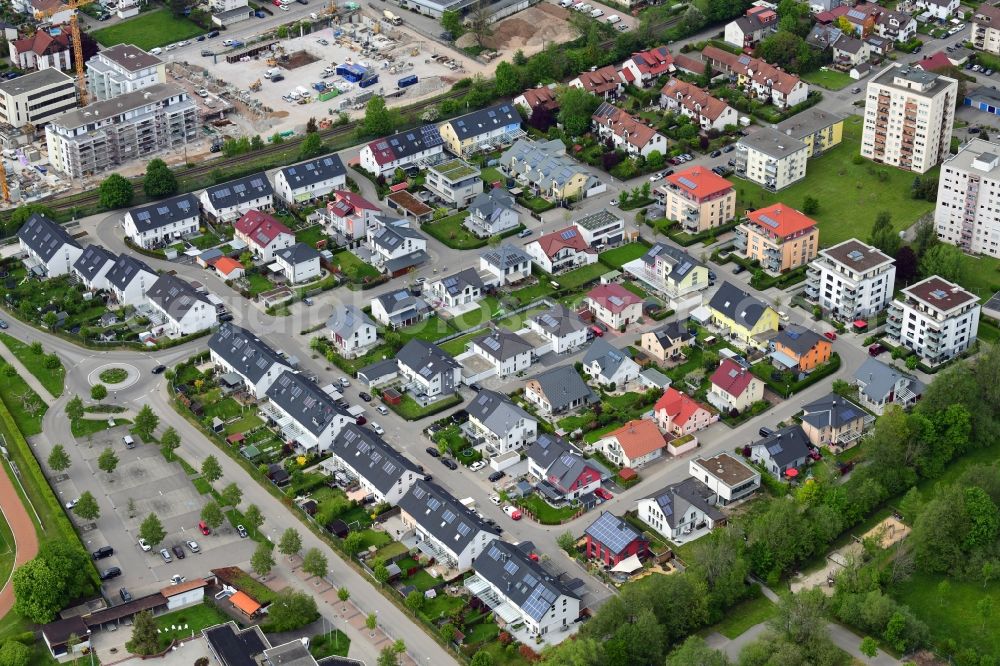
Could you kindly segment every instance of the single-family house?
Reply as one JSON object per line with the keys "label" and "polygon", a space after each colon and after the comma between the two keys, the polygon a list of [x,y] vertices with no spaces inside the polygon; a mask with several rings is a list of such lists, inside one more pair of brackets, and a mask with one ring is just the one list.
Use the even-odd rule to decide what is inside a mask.
{"label": "single-family house", "polygon": [[831,49],[838,40],[844,37],[844,32],[834,24],[816,22],[812,27],[809,34],[804,38],[807,44],[821,51]]}
{"label": "single-family house", "polygon": [[576,313],[560,305],[530,317],[526,323],[528,328],[549,342],[551,346],[551,351],[558,354],[565,353],[580,347],[587,342],[588,326]]}
{"label": "single-family house", "polygon": [[715,496],[715,505],[726,506],[749,496],[761,486],[761,473],[748,465],[737,457],[726,452],[709,458],[696,457],[689,462],[689,474],[707,487]]}
{"label": "single-family house", "polygon": [[496,328],[491,332],[473,339],[470,351],[483,357],[493,365],[497,376],[501,378],[524,371],[530,366],[533,360],[534,349],[531,343],[516,333],[500,328]]}
{"label": "single-family house", "polygon": [[777,478],[792,477],[797,476],[799,468],[805,464],[809,456],[809,439],[800,425],[794,425],[777,430],[770,435],[750,445],[751,453],[751,460],[764,466],[767,471]]}
{"label": "single-family house", "polygon": [[210,359],[220,374],[235,373],[242,379],[246,391],[256,399],[261,399],[281,373],[292,369],[281,355],[251,331],[228,322],[221,326],[210,338],[208,344]]}
{"label": "single-family house", "polygon": [[829,360],[832,352],[832,346],[829,340],[808,328],[797,324],[789,324],[773,338],[771,343],[773,348],[771,355],[772,361],[775,366],[796,371],[800,373],[808,373]]}
{"label": "single-family house", "polygon": [[352,358],[360,355],[378,343],[378,334],[376,325],[367,315],[353,304],[341,304],[335,306],[331,315],[327,321],[326,326],[329,336],[339,354],[346,358]]}
{"label": "single-family house", "polygon": [[540,236],[535,240],[527,244],[524,249],[531,257],[533,262],[543,271],[551,274],[594,263],[598,260],[597,252],[588,244],[575,225],[554,232]]}
{"label": "single-family house", "polygon": [[287,247],[276,251],[273,258],[277,268],[285,277],[290,284],[301,284],[318,279],[322,273],[321,264],[321,255],[316,249],[304,242],[299,242]]}
{"label": "single-family house", "polygon": [[671,387],[666,389],[664,393],[657,401],[654,406],[654,417],[661,430],[677,438],[692,434],[704,428],[718,420],[718,414],[710,410],[691,397]]}
{"label": "single-family house", "polygon": [[620,517],[603,510],[600,516],[593,521],[585,530],[587,557],[598,560],[601,564],[612,567],[630,557],[646,558],[649,554],[649,543],[644,534]]}
{"label": "single-family house", "polygon": [[488,282],[484,279],[484,275],[474,268],[467,268],[449,276],[443,277],[428,284],[428,291],[439,299],[442,307],[455,307],[479,302],[495,285],[492,281]]}
{"label": "single-family house", "polygon": [[887,10],[881,12],[878,17],[875,28],[876,33],[883,38],[889,39],[895,42],[905,42],[915,37],[917,32],[917,23],[915,19],[907,13],[900,11],[893,11]]}
{"label": "single-family house", "polygon": [[922,12],[928,12],[934,19],[946,20],[952,17],[959,8],[960,4],[960,0],[916,0],[915,7]]}
{"label": "single-family house", "polygon": [[415,324],[431,316],[433,309],[421,298],[408,290],[403,289],[383,294],[372,299],[371,304],[372,317],[381,324],[392,328],[401,328]]}
{"label": "single-family house", "polygon": [[628,422],[621,427],[608,433],[594,443],[594,448],[601,451],[610,462],[621,467],[637,468],[661,457],[666,443],[656,424],[652,421],[643,419],[636,419]]}
{"label": "single-family house", "polygon": [[327,203],[324,216],[327,228],[330,233],[341,236],[349,242],[361,241],[367,237],[368,229],[372,225],[371,218],[381,212],[380,208],[359,195],[346,190],[335,190],[333,194],[333,200]]}
{"label": "single-family house", "polygon": [[642,87],[650,87],[660,76],[674,72],[674,59],[667,46],[660,46],[641,52],[633,53],[631,57],[622,64],[620,76],[626,83]]}
{"label": "single-family house", "polygon": [[616,99],[623,92],[623,79],[613,65],[609,65],[592,71],[584,72],[569,82],[568,86],[582,89],[606,101]]}
{"label": "single-family house", "polygon": [[73,272],[88,291],[94,292],[109,289],[110,285],[107,278],[108,273],[115,265],[117,258],[113,253],[98,245],[88,245],[73,264]]}
{"label": "single-family house", "polygon": [[678,320],[669,323],[657,329],[643,333],[640,339],[640,348],[646,353],[662,363],[681,353],[683,349],[695,343],[695,336],[687,327],[684,321]]}
{"label": "single-family house", "polygon": [[334,191],[346,186],[346,170],[339,155],[335,153],[278,169],[274,176],[274,185],[277,196],[290,205],[302,204],[322,198]]}
{"label": "single-family house", "polygon": [[429,164],[443,158],[444,142],[437,125],[426,125],[419,128],[408,130],[386,137],[374,140],[361,149],[359,160],[361,167],[375,176],[391,177],[397,169],[406,169],[412,166],[416,167],[422,164]]}
{"label": "single-family house", "polygon": [[725,413],[742,412],[763,399],[764,391],[764,382],[753,375],[747,367],[730,358],[724,358],[710,377],[710,388],[706,397],[710,404]]}
{"label": "single-family house", "polygon": [[218,322],[218,315],[215,305],[203,294],[197,290],[188,282],[170,274],[164,273],[149,288],[146,293],[146,302],[163,318],[163,324],[153,328],[173,338],[189,335],[215,326]]}
{"label": "single-family house", "polygon": [[616,348],[601,338],[595,340],[587,351],[582,360],[584,372],[601,386],[609,386],[613,384],[618,388],[623,388],[628,382],[637,378],[641,368],[631,357],[628,351]]}
{"label": "single-family house", "polygon": [[506,395],[487,389],[482,389],[467,406],[469,420],[463,429],[473,443],[486,445],[499,456],[531,445],[537,438],[538,420],[516,404]]}
{"label": "single-family house", "polygon": [[484,191],[484,184],[479,167],[461,158],[453,158],[430,166],[426,169],[424,187],[443,201],[459,209],[467,207],[472,201]]}
{"label": "single-family house", "polygon": [[249,210],[240,217],[234,225],[235,237],[245,242],[257,260],[266,263],[271,262],[278,251],[292,246],[295,242],[295,237],[289,228],[269,214],[256,210]]}
{"label": "single-family house", "polygon": [[488,146],[495,147],[509,145],[522,136],[524,132],[521,128],[522,119],[513,104],[509,102],[503,102],[441,123],[439,129],[445,148],[458,157],[465,157],[484,149]]}
{"label": "single-family house", "polygon": [[200,196],[201,206],[205,215],[218,222],[232,222],[251,210],[265,211],[273,209],[273,187],[264,172],[251,175],[221,184],[208,187]]}
{"label": "single-family house", "polygon": [[25,257],[24,263],[29,273],[41,277],[50,278],[68,274],[72,271],[74,265],[83,252],[83,248],[66,230],[63,226],[39,213],[33,213],[17,232],[20,250]]}
{"label": "single-family house", "polygon": [[752,6],[746,11],[745,15],[737,18],[726,25],[724,31],[724,41],[749,53],[754,50],[763,39],[778,29],[778,16],[776,12],[768,7],[758,6]]}
{"label": "single-family house", "polygon": [[383,502],[395,507],[413,485],[426,477],[417,466],[371,430],[349,422],[333,439],[329,451],[332,456],[322,462],[322,467],[332,474],[339,472],[357,480],[363,489],[370,493],[377,504]]}
{"label": "single-family house", "polygon": [[803,406],[801,426],[810,442],[817,447],[828,446],[838,451],[853,446],[874,422],[875,418],[843,396],[834,393],[830,393],[824,397]]}
{"label": "single-family house", "polygon": [[584,303],[597,319],[615,330],[623,330],[630,324],[641,320],[643,311],[643,299],[617,283],[608,283],[596,286],[587,293]]}
{"label": "single-family house", "polygon": [[514,208],[515,202],[513,197],[504,187],[493,187],[487,191],[479,193],[468,205],[468,215],[462,224],[478,238],[486,238],[503,234],[516,228],[520,225],[519,214]]}
{"label": "single-family house", "polygon": [[480,272],[487,272],[494,276],[499,286],[505,286],[519,282],[531,276],[531,257],[521,249],[509,243],[504,243],[499,246],[486,249],[480,256]]}
{"label": "single-family house", "polygon": [[560,414],[593,404],[598,401],[598,397],[583,380],[573,366],[565,365],[556,367],[539,374],[526,382],[524,395],[527,400],[536,406],[541,414],[548,415]]}
{"label": "single-family house", "polygon": [[514,104],[524,110],[526,119],[531,119],[537,110],[541,109],[541,113],[546,114],[548,118],[554,120],[559,108],[559,104],[556,98],[556,83],[528,89],[513,99]]}
{"label": "single-family house", "polygon": [[48,30],[39,29],[33,35],[18,39],[8,40],[9,52],[9,58],[14,67],[20,70],[40,70],[51,68],[58,70],[67,70],[71,68],[71,60],[70,31],[52,28]]}
{"label": "single-family house", "polygon": [[668,539],[675,541],[687,538],[695,532],[706,528],[710,530],[725,522],[725,516],[715,505],[714,493],[697,479],[690,477],[680,482],[669,485],[650,497],[638,501],[638,517],[656,531]]}
{"label": "single-family house", "polygon": [[107,280],[115,301],[120,306],[128,305],[133,307],[145,302],[145,295],[148,290],[158,278],[157,273],[142,261],[126,253],[122,253],[116,260],[114,266],[107,272]]}
{"label": "single-family house", "polygon": [[724,281],[709,303],[712,323],[722,329],[732,339],[753,348],[762,349],[766,348],[768,339],[778,330],[778,313],[768,305],[728,281]]}
{"label": "single-family house", "polygon": [[416,393],[431,397],[452,395],[461,383],[461,366],[448,354],[435,344],[414,337],[402,347],[396,356],[399,373]]}
{"label": "single-family house", "polygon": [[598,108],[592,116],[593,128],[600,139],[609,140],[615,149],[621,150],[629,155],[646,157],[655,150],[662,154],[668,149],[667,138],[641,120],[605,101]]}
{"label": "single-family house", "polygon": [[212,260],[210,265],[222,281],[231,281],[241,279],[245,276],[246,272],[245,267],[237,260],[231,257],[225,256]]}
{"label": "single-family house", "polygon": [[197,233],[200,225],[200,210],[198,197],[189,193],[158,201],[147,205],[134,208],[126,212],[122,219],[122,228],[125,235],[136,245],[145,249],[155,248],[170,244],[187,235]]}
{"label": "single-family house", "polygon": [[594,491],[601,485],[602,472],[586,458],[571,444],[559,436],[542,433],[526,452],[528,463],[528,473],[539,480],[539,485],[545,488],[542,494],[563,500],[572,500]]}
{"label": "single-family house", "polygon": [[404,526],[413,531],[421,551],[446,565],[459,571],[463,571],[471,567],[473,562],[498,536],[472,509],[467,507],[447,491],[433,483],[425,480],[417,480],[399,500],[400,516]]}
{"label": "single-family house", "polygon": [[260,405],[260,414],[279,429],[283,440],[293,443],[298,451],[322,453],[329,449],[334,439],[344,427],[355,422],[355,418],[335,403],[333,399],[314,382],[300,374],[287,370],[282,372],[265,392],[268,401]]}
{"label": "single-family house", "polygon": [[623,265],[623,270],[657,292],[672,300],[680,299],[709,287],[708,267],[683,250],[667,244],[658,242],[653,245],[644,255]]}
{"label": "single-family house", "polygon": [[844,36],[835,43],[832,48],[833,64],[842,70],[847,70],[863,62],[867,62],[871,56],[867,42],[856,37]]}
{"label": "single-family house", "polygon": [[858,387],[858,396],[862,406],[878,415],[882,415],[888,405],[895,404],[905,409],[916,403],[920,398],[925,386],[912,375],[893,366],[888,365],[874,358],[869,358],[854,372],[853,381]]}
{"label": "single-family house", "polygon": [[677,112],[692,119],[697,126],[703,131],[714,130],[721,131],[730,125],[738,125],[738,113],[723,100],[715,97],[697,86],[676,78],[670,78],[661,90],[660,105],[666,109]]}
{"label": "single-family house", "polygon": [[368,247],[372,252],[372,260],[377,268],[392,276],[397,276],[424,262],[429,258],[426,252],[427,240],[422,234],[401,223],[381,225],[369,230]]}
{"label": "single-family house", "polygon": [[619,214],[605,208],[577,219],[573,224],[587,244],[598,249],[607,245],[616,245],[622,242],[624,238],[624,218]]}

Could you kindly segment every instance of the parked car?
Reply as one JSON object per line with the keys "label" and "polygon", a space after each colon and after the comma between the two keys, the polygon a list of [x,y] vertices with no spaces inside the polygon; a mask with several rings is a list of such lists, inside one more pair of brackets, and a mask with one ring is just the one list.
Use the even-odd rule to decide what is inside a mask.
{"label": "parked car", "polygon": [[877,343],[869,346],[868,352],[870,356],[875,357],[881,354],[886,351],[886,348],[881,345]]}
{"label": "parked car", "polygon": [[427,454],[437,459],[441,455],[437,448],[433,447],[428,447],[424,450]]}
{"label": "parked car", "polygon": [[505,477],[507,475],[502,471],[495,471],[489,475],[488,480],[492,483],[494,483]]}
{"label": "parked car", "polygon": [[65,505],[66,509],[71,510],[74,508],[79,501],[79,498],[76,498],[65,503]]}
{"label": "parked car", "polygon": [[451,470],[457,470],[458,466],[454,460],[450,458],[442,458],[441,460],[442,464]]}
{"label": "parked car", "polygon": [[241,539],[242,538],[246,538],[248,537],[248,533],[246,529],[242,524],[238,524],[237,527],[237,531]]}
{"label": "parked car", "polygon": [[760,437],[765,438],[769,437],[775,433],[770,429],[762,426],[759,430]]}
{"label": "parked car", "polygon": [[470,390],[471,390],[478,393],[482,390],[482,386],[479,384],[474,382],[469,385]]}
{"label": "parked car", "polygon": [[123,573],[119,567],[110,567],[102,572],[100,576],[100,580],[108,580],[112,579],[121,575]]}
{"label": "parked car", "polygon": [[369,393],[365,392],[359,392],[359,398],[366,402],[371,402],[372,398],[372,397]]}
{"label": "parked car", "polygon": [[501,502],[501,500],[499,496],[495,495],[491,495],[489,498],[490,502],[497,506],[500,506]]}
{"label": "parked car", "polygon": [[131,602],[133,598],[132,596],[126,588],[122,587],[119,591],[119,594],[123,602],[126,603]]}
{"label": "parked car", "polygon": [[522,516],[522,511],[511,505],[507,505],[503,507],[504,513],[508,515],[512,520],[520,520]]}
{"label": "parked car", "polygon": [[340,386],[346,388],[351,386],[351,385],[350,381],[346,378],[343,377],[339,378],[339,382]]}
{"label": "parked car", "polygon": [[138,544],[142,551],[147,552],[151,550],[151,546],[146,542],[146,540],[140,537],[138,540]]}
{"label": "parked car", "polygon": [[165,365],[158,365],[152,369],[152,374],[162,374],[167,369]]}
{"label": "parked car", "polygon": [[837,339],[837,335],[835,332],[831,331],[827,331],[822,335],[832,341],[834,341]]}
{"label": "parked car", "polygon": [[173,559],[169,551],[165,547],[159,551],[161,557],[166,563],[170,563]]}
{"label": "parked car", "polygon": [[525,228],[527,229],[525,229],[518,233],[518,237],[521,238],[525,238],[531,235],[532,235],[533,231],[530,229]]}
{"label": "parked car", "polygon": [[733,273],[734,275],[739,274],[745,271],[746,270],[744,266],[739,264],[737,264],[733,269]]}
{"label": "parked car", "polygon": [[712,158],[716,158],[721,156],[722,152],[721,150],[715,150],[710,153],[710,157]]}
{"label": "parked car", "polygon": [[0,329],[6,329],[8,328],[8,324],[5,320],[1,319],[0,320]]}
{"label": "parked car", "polygon": [[388,415],[389,411],[387,407],[383,405],[378,405],[374,408],[378,413],[384,415]]}
{"label": "parked car", "polygon": [[203,535],[208,536],[211,532],[209,527],[204,521],[200,521],[198,525],[199,529]]}
{"label": "parked car", "polygon": [[105,546],[96,550],[92,553],[93,559],[96,560],[103,559],[110,556],[114,554],[114,548],[109,546]]}
{"label": "parked car", "polygon": [[472,463],[469,467],[470,471],[474,472],[478,471],[486,466],[486,462],[482,460],[479,460]]}
{"label": "parked car", "polygon": [[385,434],[384,429],[376,422],[371,422],[371,427],[374,432],[380,436]]}
{"label": "parked car", "polygon": [[722,150],[722,152],[727,153],[731,152],[735,150],[735,145],[731,144],[727,144]]}
{"label": "parked car", "polygon": [[199,544],[193,540],[187,540],[185,543],[189,549],[193,553],[199,553],[201,552]]}
{"label": "parked car", "polygon": [[613,499],[613,494],[601,487],[598,487],[594,492],[595,495],[606,501]]}

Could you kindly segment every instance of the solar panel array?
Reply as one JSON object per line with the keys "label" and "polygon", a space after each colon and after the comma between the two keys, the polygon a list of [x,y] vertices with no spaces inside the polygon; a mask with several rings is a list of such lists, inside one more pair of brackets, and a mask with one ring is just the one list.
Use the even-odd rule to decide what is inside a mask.
{"label": "solar panel array", "polygon": [[679,176],[678,180],[681,184],[690,189],[696,189],[697,184],[685,176]]}
{"label": "solar panel array", "polygon": [[780,224],[775,220],[766,214],[761,214],[759,217],[760,221],[769,226],[776,229]]}
{"label": "solar panel array", "polygon": [[615,553],[621,553],[638,535],[621,519],[610,513],[605,512],[592,523],[585,532]]}
{"label": "solar panel array", "polygon": [[500,350],[501,344],[497,338],[491,336],[482,340],[481,343],[484,346],[494,352],[498,352]]}
{"label": "solar panel array", "polygon": [[551,609],[553,602],[559,597],[554,591],[545,586],[538,585],[532,592],[528,599],[523,606],[523,610],[531,617],[536,620],[539,620]]}

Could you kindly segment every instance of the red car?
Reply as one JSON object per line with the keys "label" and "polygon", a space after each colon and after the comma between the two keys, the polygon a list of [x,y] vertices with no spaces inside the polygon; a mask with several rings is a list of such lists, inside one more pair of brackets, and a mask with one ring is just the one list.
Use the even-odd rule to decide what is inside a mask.
{"label": "red car", "polygon": [[868,352],[870,356],[875,357],[886,351],[886,349],[881,345],[876,343],[869,347]]}
{"label": "red car", "polygon": [[593,325],[590,327],[593,334],[597,337],[602,337],[603,335],[603,330],[599,327],[597,325]]}
{"label": "red car", "polygon": [[834,331],[829,331],[824,333],[824,336],[830,340],[833,341],[837,339],[837,335]]}
{"label": "red car", "polygon": [[198,525],[199,529],[203,535],[210,535],[211,531],[207,524],[203,521],[200,521]]}
{"label": "red car", "polygon": [[594,492],[595,495],[606,501],[613,499],[613,495],[608,491],[603,488],[599,487]]}

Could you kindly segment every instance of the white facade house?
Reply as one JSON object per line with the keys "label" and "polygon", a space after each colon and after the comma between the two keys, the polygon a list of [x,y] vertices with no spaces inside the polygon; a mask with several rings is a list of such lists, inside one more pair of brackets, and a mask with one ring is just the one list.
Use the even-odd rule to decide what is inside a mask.
{"label": "white facade house", "polygon": [[116,303],[121,306],[136,306],[145,303],[145,294],[158,278],[157,273],[143,262],[128,254],[124,253],[119,255],[114,266],[107,272],[107,279]]}
{"label": "white facade house", "polygon": [[109,271],[114,267],[117,257],[109,251],[98,245],[89,245],[83,251],[80,256],[73,265],[73,273],[87,289],[93,292],[109,289],[110,285],[107,278]]}
{"label": "white facade house", "polygon": [[136,245],[145,249],[158,248],[172,243],[190,234],[198,233],[200,223],[200,210],[197,196],[189,193],[131,209],[122,217],[122,228],[126,236]]}
{"label": "white facade house", "polygon": [[477,270],[473,268],[467,268],[449,276],[443,277],[428,284],[428,291],[438,299],[443,307],[456,307],[478,302],[485,296],[489,287],[494,286],[492,282],[488,284]]}
{"label": "white facade house", "polygon": [[805,178],[807,169],[808,147],[803,141],[770,128],[765,127],[754,133],[740,139],[736,145],[735,160],[735,171],[737,175],[759,184],[772,191],[777,191],[789,186]]}
{"label": "white facade house", "polygon": [[927,364],[933,366],[950,360],[970,348],[976,339],[981,308],[976,296],[958,285],[937,276],[931,276],[920,282],[903,289],[898,297],[889,305],[886,326],[886,335],[890,341],[913,351]]}
{"label": "white facade house", "polygon": [[960,248],[965,252],[1000,257],[1000,217],[997,213],[1000,207],[1000,145],[974,137],[962,147],[957,154],[946,159],[941,168],[935,213],[935,224],[939,239]]}
{"label": "white facade house", "polygon": [[639,500],[637,510],[639,518],[667,539],[678,541],[697,537],[700,530],[710,530],[725,520],[725,516],[714,506],[714,493],[695,478],[688,478],[683,481],[667,486],[650,497]]}
{"label": "white facade house", "polygon": [[514,206],[514,197],[505,189],[501,187],[495,187],[487,191],[482,192],[472,199],[468,206],[469,215],[462,224],[479,238],[487,238],[503,234],[517,228],[520,223],[519,215]]}
{"label": "white facade house", "polygon": [[266,211],[273,209],[274,190],[265,173],[261,172],[208,188],[199,196],[203,212],[212,219],[221,222],[233,222],[251,210]]}
{"label": "white facade house", "polygon": [[414,532],[421,551],[430,554],[440,561],[460,571],[468,570],[475,559],[498,535],[474,512],[445,490],[430,482],[419,480],[403,495],[398,504],[403,525]]}
{"label": "white facade house", "polygon": [[598,254],[584,238],[577,227],[571,226],[564,229],[540,236],[535,240],[527,244],[524,248],[525,252],[531,257],[533,262],[543,271],[551,274],[598,262]]}
{"label": "white facade house", "polygon": [[332,457],[322,462],[323,468],[332,473],[344,472],[358,481],[362,488],[370,493],[375,503],[385,503],[395,507],[416,482],[425,478],[416,465],[371,430],[349,423],[334,438],[329,451]]}
{"label": "white facade house", "polygon": [[638,118],[627,113],[609,103],[603,102],[592,117],[592,124],[598,136],[603,139],[610,139],[615,148],[622,150],[632,156],[641,156],[646,157],[655,150],[663,154],[668,150],[667,138]]}
{"label": "white facade house", "polygon": [[895,260],[876,248],[855,239],[849,239],[829,248],[820,250],[817,257],[808,265],[804,296],[838,319],[848,321],[871,317],[887,308],[894,292]]}
{"label": "white facade house", "polygon": [[491,363],[497,376],[502,378],[526,370],[532,364],[534,351],[533,346],[526,340],[517,334],[503,329],[497,328],[490,333],[473,339],[471,346],[471,350],[474,354],[478,354]]}
{"label": "white facade house", "polygon": [[710,458],[696,457],[689,461],[689,474],[707,487],[716,497],[716,504],[725,506],[745,498],[755,492],[761,486],[761,477],[759,472],[729,453],[721,453]]}
{"label": "white facade house", "polygon": [[333,312],[327,321],[326,328],[330,338],[339,353],[346,358],[352,358],[359,355],[372,347],[378,342],[378,332],[374,322],[357,307],[350,304],[335,305]]}
{"label": "white facade house", "polygon": [[214,326],[218,323],[218,315],[215,305],[203,294],[198,291],[188,282],[170,274],[164,273],[149,288],[146,293],[146,303],[164,319],[162,324],[152,329],[173,338],[198,333]]}
{"label": "white facade house", "polygon": [[436,345],[414,337],[402,347],[396,356],[399,375],[413,388],[414,392],[431,397],[451,395],[457,390],[461,382],[461,366],[448,354]]}
{"label": "white facade house", "polygon": [[267,263],[273,260],[278,252],[291,247],[295,244],[295,236],[288,227],[269,214],[254,209],[248,211],[241,216],[233,226],[235,237],[245,243],[259,261]]}
{"label": "white facade house", "polygon": [[355,418],[342,409],[314,382],[295,372],[285,371],[279,375],[265,393],[268,401],[260,405],[261,415],[276,425],[285,441],[293,442],[298,451],[323,453],[329,449],[334,439],[344,427],[355,422]]}
{"label": "white facade house", "polygon": [[988,3],[981,3],[975,11],[973,16],[970,40],[975,48],[994,54],[1000,54],[1000,9]]}
{"label": "white facade house", "polygon": [[483,388],[468,405],[469,420],[465,428],[466,433],[472,436],[472,442],[478,441],[488,446],[499,455],[524,448],[532,444],[537,438],[537,419],[515,404],[506,395]]}
{"label": "white facade house", "polygon": [[423,299],[409,291],[403,289],[383,294],[372,299],[371,304],[371,313],[373,318],[384,325],[393,328],[399,328],[409,326],[428,318],[432,314],[433,310]]}
{"label": "white facade house", "polygon": [[587,342],[588,327],[577,314],[561,306],[558,306],[531,317],[526,323],[527,327],[550,343],[552,352],[559,354],[582,347]]}
{"label": "white facade house", "polygon": [[391,177],[396,170],[433,163],[443,158],[444,143],[437,125],[426,125],[373,141],[360,150],[360,164],[363,169],[376,176]]}
{"label": "white facade house", "polygon": [[621,242],[624,237],[624,217],[605,208],[578,219],[572,223],[579,232],[585,243],[591,246],[614,245]]}
{"label": "white facade house", "polygon": [[290,284],[300,284],[316,280],[322,275],[319,252],[307,244],[301,242],[279,250],[274,254],[274,261]]}
{"label": "white facade house", "polygon": [[262,399],[274,381],[284,372],[292,370],[283,357],[269,345],[249,330],[232,324],[225,324],[218,329],[209,340],[208,345],[211,361],[221,373],[234,373],[240,376],[247,392],[256,399]]}
{"label": "white facade house", "polygon": [[497,247],[484,250],[480,257],[480,271],[490,273],[496,278],[499,286],[504,286],[516,283],[528,278],[531,274],[531,257],[525,252],[513,245],[505,243]]}
{"label": "white facade house", "polygon": [[290,204],[299,204],[318,199],[346,186],[346,173],[345,168],[339,156],[336,153],[279,169],[274,175],[274,189],[278,197]]}
{"label": "white facade house", "polygon": [[19,248],[25,258],[24,262],[27,269],[37,275],[48,278],[69,274],[84,250],[74,238],[59,224],[39,213],[33,213],[18,231]]}
{"label": "white facade house", "polygon": [[638,378],[641,368],[631,357],[628,351],[615,348],[603,339],[596,339],[587,351],[582,360],[584,373],[603,386],[614,384],[618,387],[622,387],[628,382]]}
{"label": "white facade house", "polygon": [[95,100],[108,100],[123,94],[137,91],[159,83],[166,83],[165,63],[159,58],[131,44],[123,43],[101,50],[86,62],[86,74],[88,91]]}
{"label": "white facade house", "polygon": [[917,0],[915,5],[917,9],[922,12],[929,12],[933,18],[944,20],[949,19],[958,9],[960,5],[960,0]]}
{"label": "white facade house", "polygon": [[398,223],[381,225],[369,230],[368,245],[373,254],[371,259],[376,267],[390,274],[396,273],[395,266],[401,262],[405,264],[404,268],[421,263],[427,259],[426,251],[427,239],[417,231],[409,228],[407,223],[400,221]]}

